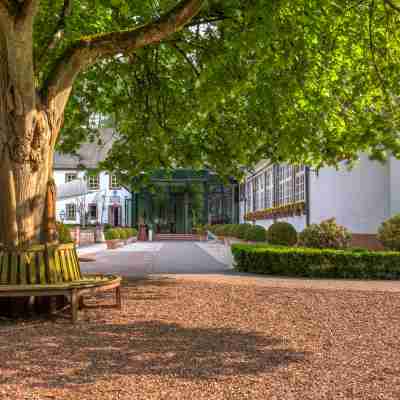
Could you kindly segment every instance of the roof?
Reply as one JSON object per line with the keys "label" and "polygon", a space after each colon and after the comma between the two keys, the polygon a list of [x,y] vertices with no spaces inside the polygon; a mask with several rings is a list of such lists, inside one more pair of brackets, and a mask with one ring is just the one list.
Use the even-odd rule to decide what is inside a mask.
{"label": "roof", "polygon": [[85,143],[81,145],[76,155],[66,154],[56,152],[54,158],[54,169],[64,170],[65,169],[81,169],[96,168],[101,161],[104,161],[113,144],[116,137],[116,132],[111,128],[100,129],[100,138],[102,143],[100,144],[96,141],[92,143]]}
{"label": "roof", "polygon": [[76,179],[70,182],[60,185],[57,186],[57,199],[59,200],[72,197],[77,197],[82,196],[88,193],[88,189],[87,184],[85,181]]}

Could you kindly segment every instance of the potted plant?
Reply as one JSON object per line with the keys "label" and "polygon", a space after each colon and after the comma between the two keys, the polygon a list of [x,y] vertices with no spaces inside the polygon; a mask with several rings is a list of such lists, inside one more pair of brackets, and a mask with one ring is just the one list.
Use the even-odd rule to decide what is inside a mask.
{"label": "potted plant", "polygon": [[121,239],[120,233],[118,229],[108,229],[105,233],[105,237],[108,250],[109,249],[114,249],[121,246],[121,242],[120,237]]}

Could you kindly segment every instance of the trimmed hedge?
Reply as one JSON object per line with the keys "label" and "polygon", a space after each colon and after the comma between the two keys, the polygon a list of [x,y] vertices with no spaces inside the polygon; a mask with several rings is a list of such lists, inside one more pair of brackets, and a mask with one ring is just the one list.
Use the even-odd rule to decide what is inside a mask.
{"label": "trimmed hedge", "polygon": [[237,271],[273,275],[321,278],[374,279],[400,279],[400,252],[379,252],[321,249],[269,246],[261,245],[233,244],[232,249]]}
{"label": "trimmed hedge", "polygon": [[279,222],[274,222],[269,228],[267,232],[267,241],[272,245],[281,245],[292,246],[296,244],[298,239],[298,235],[296,229],[288,222],[281,221]]}
{"label": "trimmed hedge", "polygon": [[234,237],[240,239],[251,241],[260,242],[266,242],[266,230],[262,226],[245,223],[246,224],[238,224],[212,225],[207,227],[212,233],[218,236]]}
{"label": "trimmed hedge", "polygon": [[111,228],[107,229],[104,233],[105,237],[106,240],[123,239],[127,239],[131,237],[137,236],[137,230],[133,228],[124,228],[118,227],[120,228]]}

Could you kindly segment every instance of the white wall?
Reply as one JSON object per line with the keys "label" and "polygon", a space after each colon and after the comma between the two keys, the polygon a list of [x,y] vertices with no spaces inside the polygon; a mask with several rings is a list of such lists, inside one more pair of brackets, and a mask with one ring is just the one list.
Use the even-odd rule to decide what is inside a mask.
{"label": "white wall", "polygon": [[[298,232],[302,231],[306,226],[306,216],[302,215],[304,216],[297,216],[280,218],[276,221],[285,222],[287,222],[293,225]],[[254,224],[262,226],[266,229],[270,228],[268,227],[274,223],[273,219],[269,219],[265,220],[257,220]]]}
{"label": "white wall", "polygon": [[[108,220],[109,215],[108,214],[109,206],[113,204],[113,198],[120,197],[121,213],[122,211],[121,222],[125,223],[125,199],[131,198],[131,194],[126,189],[122,188],[118,190],[109,190],[109,175],[103,171],[100,175],[100,186],[98,191],[89,192],[85,199],[86,205],[93,203],[97,204],[98,214],[97,220],[91,220],[88,222],[92,224],[101,223],[111,223]],[[61,170],[54,170],[54,178],[56,185],[65,184],[65,174],[77,171],[78,179],[83,179],[85,175],[85,171]],[[60,212],[66,208],[66,204],[75,203],[77,199],[76,196],[68,199],[57,200],[56,211],[56,216],[59,221],[60,219]],[[66,220],[63,222],[70,224],[79,224],[79,215],[78,214],[75,221]]]}
{"label": "white wall", "polygon": [[379,226],[390,214],[390,184],[389,163],[382,164],[376,161],[370,161],[366,155],[360,155],[360,161],[353,170],[349,171],[343,162],[338,171],[334,168],[322,168],[318,174],[311,172],[310,177],[310,223],[318,223],[328,218],[335,217],[338,223],[348,228],[354,233],[376,233]]}
{"label": "white wall", "polygon": [[395,157],[390,157],[389,161],[390,179],[390,216],[400,213],[400,160],[393,158]]}

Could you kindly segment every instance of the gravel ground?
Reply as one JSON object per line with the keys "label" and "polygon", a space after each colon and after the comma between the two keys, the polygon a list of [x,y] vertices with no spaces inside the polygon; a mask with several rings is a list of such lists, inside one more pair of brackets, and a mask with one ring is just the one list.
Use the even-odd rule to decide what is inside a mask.
{"label": "gravel ground", "polygon": [[[172,278],[153,279],[127,282],[123,290],[124,303],[122,312],[112,309],[84,310],[77,326],[71,326],[66,319],[59,318],[54,321],[0,321],[0,399],[72,399],[76,400],[95,399],[208,399],[400,399],[400,343],[398,339],[400,322],[400,296],[394,293],[358,291],[293,289],[243,285],[228,282],[179,280]],[[111,297],[104,295],[95,302],[111,302]]]}

